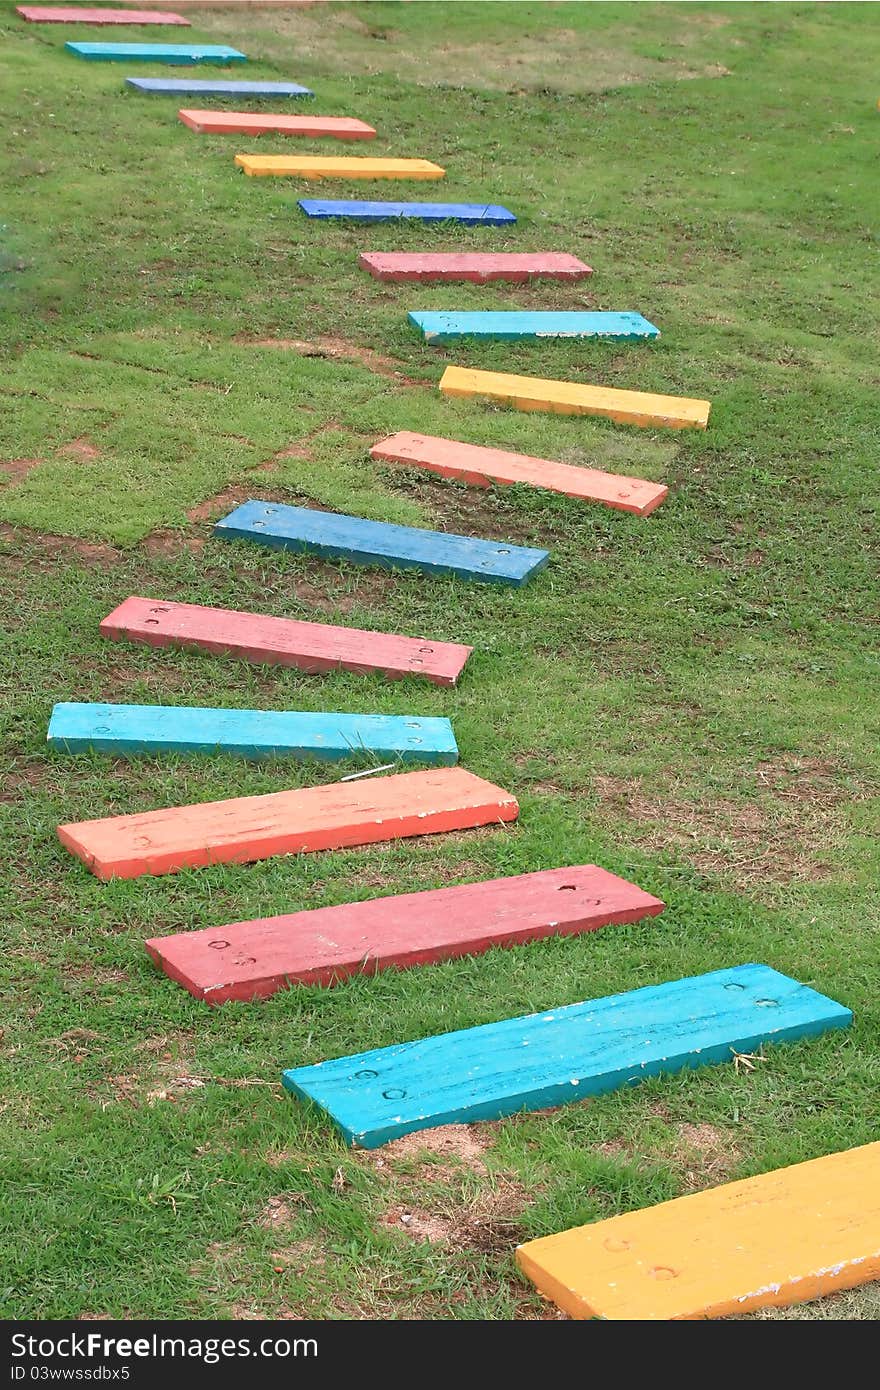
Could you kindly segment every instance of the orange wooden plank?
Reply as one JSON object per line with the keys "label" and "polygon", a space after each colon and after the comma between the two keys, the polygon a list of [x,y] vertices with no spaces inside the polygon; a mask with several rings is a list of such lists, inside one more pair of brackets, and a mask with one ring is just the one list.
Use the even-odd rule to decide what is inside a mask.
{"label": "orange wooden plank", "polygon": [[375,129],[363,121],[354,118],[325,116],[274,114],[255,112],[233,112],[184,108],[178,111],[179,119],[190,128],[200,133],[236,133],[256,136],[267,133],[307,137],[329,136],[344,140],[373,139],[376,134]]}
{"label": "orange wooden plank", "polygon": [[602,416],[618,422],[644,427],[657,426],[672,428],[706,428],[711,407],[710,401],[596,386],[590,384],[529,377],[449,366],[440,381],[440,391],[449,397],[482,398],[504,402],[522,411],[545,411],[564,414]]}
{"label": "orange wooden plank", "polygon": [[394,179],[431,180],[443,178],[446,172],[443,168],[425,159],[411,158],[377,158],[362,156],[301,156],[237,154],[234,161],[249,176],[284,176],[308,179],[332,178],[355,179]]}
{"label": "orange wooden plank", "polygon": [[243,863],[270,856],[338,848],[516,820],[519,805],[510,794],[459,767],[393,775],[87,821],[58,827],[59,840],[101,879],[161,874],[219,863]]}
{"label": "orange wooden plank", "polygon": [[573,1317],[624,1320],[693,1320],[741,1314],[766,1306],[786,1306],[880,1278],[880,1143],[873,1143],[532,1241],[517,1248],[517,1262],[538,1288]]}
{"label": "orange wooden plank", "polygon": [[645,516],[655,510],[667,496],[668,489],[665,485],[495,449],[404,431],[383,440],[371,448],[371,457],[379,460],[423,467],[434,473],[478,486],[488,486],[492,483],[533,485],[574,498],[605,504],[609,507]]}

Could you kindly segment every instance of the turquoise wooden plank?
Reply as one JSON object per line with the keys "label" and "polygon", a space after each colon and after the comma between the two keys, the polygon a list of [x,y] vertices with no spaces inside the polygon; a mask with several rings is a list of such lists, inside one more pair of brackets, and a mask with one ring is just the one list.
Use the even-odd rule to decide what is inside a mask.
{"label": "turquoise wooden plank", "polygon": [[48,732],[48,746],[66,753],[99,752],[123,757],[163,753],[196,754],[222,753],[253,759],[276,757],[338,761],[364,753],[383,758],[445,766],[457,763],[458,750],[450,721],[446,718],[314,712],[251,710],[88,703],[64,703],[54,706]]}
{"label": "turquoise wooden plank", "polygon": [[369,222],[378,222],[404,218],[430,222],[456,221],[465,225],[504,225],[516,223],[516,216],[501,205],[351,200],[299,199],[299,206],[310,218],[325,219],[341,218]]}
{"label": "turquoise wooden plank", "polygon": [[313,97],[314,93],[308,88],[295,83],[277,82],[217,80],[211,79],[179,79],[140,77],[128,77],[124,80],[130,86],[142,92],[181,95],[197,94],[195,95],[243,96],[251,98],[284,98]]}
{"label": "turquoise wooden plank", "polygon": [[426,341],[430,343],[454,342],[466,337],[488,340],[513,340],[547,338],[612,338],[618,340],[643,340],[659,337],[659,330],[639,313],[631,312],[481,311],[449,312],[413,311],[408,314],[409,321],[421,330]]}
{"label": "turquoise wooden plank", "polygon": [[226,45],[187,45],[67,41],[64,47],[81,58],[93,61],[155,61],[171,64],[217,63],[226,64],[247,61],[246,54]]}
{"label": "turquoise wooden plank", "polygon": [[445,1124],[489,1120],[522,1111],[547,1108],[638,1083],[645,1078],[730,1061],[735,1052],[751,1053],[763,1045],[813,1036],[852,1023],[850,1010],[764,965],[749,964],[530,1015],[284,1071],[282,1081],[289,1092],[324,1109],[349,1142],[371,1149],[408,1133]]}
{"label": "turquoise wooden plank", "polygon": [[472,580],[521,586],[548,564],[549,551],[499,542],[372,521],[367,519],[257,501],[247,501],[214,525],[214,535],[226,540],[246,540],[270,547],[317,554],[327,558],[397,569],[415,569],[425,573],[456,576]]}

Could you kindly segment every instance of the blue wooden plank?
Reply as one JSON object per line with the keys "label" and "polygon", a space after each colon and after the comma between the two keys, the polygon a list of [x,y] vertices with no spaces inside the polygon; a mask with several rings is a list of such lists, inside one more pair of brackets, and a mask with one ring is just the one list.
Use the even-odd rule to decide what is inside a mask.
{"label": "blue wooden plank", "polygon": [[286,1071],[282,1079],[287,1090],[323,1109],[351,1142],[370,1149],[410,1132],[446,1124],[494,1119],[525,1110],[543,1109],[635,1084],[645,1078],[730,1061],[734,1052],[751,1053],[763,1045],[813,1036],[851,1024],[850,1010],[764,965],[749,964],[505,1021],[441,1035]]}
{"label": "blue wooden plank", "polygon": [[96,61],[155,61],[171,64],[217,63],[224,64],[247,61],[246,54],[226,45],[187,45],[67,41],[64,47],[81,58]]}
{"label": "blue wooden plank", "polygon": [[546,338],[612,338],[618,340],[642,340],[659,337],[659,329],[637,312],[479,311],[453,312],[413,311],[408,314],[409,321],[421,330],[427,343],[444,343],[470,337],[489,340],[512,340]]}
{"label": "blue wooden plank", "polygon": [[368,222],[384,221],[404,218],[432,222],[456,221],[466,225],[503,225],[516,223],[516,216],[507,209],[499,205],[315,199],[299,199],[299,206],[310,218],[347,218]]}
{"label": "blue wooden plank", "polygon": [[125,83],[142,92],[181,95],[194,94],[198,95],[243,96],[254,98],[279,98],[314,97],[314,91],[295,83],[244,80],[182,79],[143,77],[126,77]]}
{"label": "blue wooden plank", "polygon": [[550,553],[546,550],[378,522],[356,517],[250,500],[216,523],[213,534],[221,539],[254,541],[265,546],[317,554],[327,558],[397,569],[413,569],[437,575],[454,575],[472,580],[521,586],[547,565]]}
{"label": "blue wooden plank", "polygon": [[122,757],[159,753],[204,754],[217,752],[253,759],[276,757],[338,761],[363,753],[384,758],[442,766],[455,765],[459,753],[449,719],[439,717],[397,716],[315,712],[253,710],[88,703],[64,703],[54,706],[48,730],[48,746],[65,753],[100,752]]}

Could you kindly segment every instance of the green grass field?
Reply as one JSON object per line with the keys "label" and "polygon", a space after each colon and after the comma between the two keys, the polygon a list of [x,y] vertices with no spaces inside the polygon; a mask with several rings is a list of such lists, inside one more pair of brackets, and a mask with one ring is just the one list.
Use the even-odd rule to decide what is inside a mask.
{"label": "green grass field", "polygon": [[[126,73],[163,70],[81,62],[63,50],[68,27],[24,25],[7,4],[0,14],[2,104],[13,136],[1,171],[0,562],[2,566],[2,918],[0,1306],[8,1317],[536,1319],[555,1315],[514,1271],[516,1241],[878,1138],[880,1048],[878,521],[878,77],[875,4],[369,4],[194,13],[191,37],[245,48],[251,76],[297,80],[315,88],[314,112],[360,116],[380,130],[369,153],[430,157],[448,168],[446,181],[405,195],[506,203],[521,219],[513,230],[310,224],[294,204],[316,187],[240,175],[233,154],[290,150],[293,142],[198,136],[176,121],[177,100],[124,91]],[[466,766],[518,795],[518,826],[102,885],[57,844],[58,822],[334,780],[339,770],[172,759],[131,763],[46,755],[45,730],[53,702],[73,699],[448,714]],[[580,1105],[356,1153],[280,1090],[282,1068],[746,961],[766,961],[852,1007],[853,1031],[768,1052],[751,1069],[709,1068]],[[210,1011],[158,973],[141,945],[147,936],[320,905],[580,862],[597,862],[664,898],[669,908],[657,921]],[[102,642],[98,621],[131,593],[468,641],[477,648],[457,691],[339,674],[323,680],[218,659]],[[210,522],[250,495],[550,547],[552,566],[524,592],[330,564],[212,541]],[[647,521],[524,489],[483,492],[370,462],[369,444],[402,427],[669,482],[670,499]],[[668,433],[442,400],[436,385],[447,362],[712,399],[709,430]],[[657,345],[564,343],[427,348],[405,319],[414,307],[636,308],[663,329]],[[412,287],[377,283],[356,267],[359,249],[570,250],[596,268],[578,285]],[[783,1317],[880,1318],[878,1285],[783,1313]],[[337,196],[395,196],[389,185],[340,185]],[[304,140],[301,152],[352,152]]]}

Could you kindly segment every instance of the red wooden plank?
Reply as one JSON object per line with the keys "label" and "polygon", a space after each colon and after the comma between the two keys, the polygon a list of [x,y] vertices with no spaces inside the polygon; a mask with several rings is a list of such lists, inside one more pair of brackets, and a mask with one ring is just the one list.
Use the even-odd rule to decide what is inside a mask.
{"label": "red wooden plank", "polygon": [[211,1004],[265,998],[294,984],[331,985],[352,975],[428,964],[497,947],[518,945],[553,935],[573,935],[613,924],[629,923],[661,913],[665,904],[627,881],[591,864],[317,909],[150,939],[145,944],[150,955],[170,977],[199,999]]}
{"label": "red wooden plank", "polygon": [[477,283],[496,281],[524,282],[537,278],[549,278],[561,280],[576,280],[592,275],[592,269],[573,255],[562,253],[396,253],[364,252],[359,255],[359,265],[376,278],[385,281],[469,281]]}
{"label": "red wooden plank", "polygon": [[420,676],[438,685],[453,686],[474,648],[468,646],[244,612],[132,596],[101,621],[100,630],[105,637],[132,640],[153,646],[192,648],[262,664],[292,666],[313,675],[342,669],[359,674],[382,673],[389,677]]}
{"label": "red wooden plank", "polygon": [[571,497],[604,504],[612,508],[646,516],[657,508],[667,496],[668,489],[665,485],[495,449],[404,431],[385,439],[372,447],[370,456],[378,460],[422,467],[441,476],[480,486],[488,486],[492,483],[533,485]]}
{"label": "red wooden plank", "polygon": [[166,11],[101,8],[87,8],[79,6],[41,6],[21,5],[16,7],[18,14],[30,22],[77,22],[96,25],[110,24],[167,25],[189,26],[191,22],[183,16]]}
{"label": "red wooden plank", "polygon": [[517,819],[519,805],[509,794],[458,766],[366,779],[74,823],[57,827],[60,842],[102,879],[134,877],[222,863],[243,863],[279,854],[291,854],[362,845],[442,831],[457,830]]}
{"label": "red wooden plank", "polygon": [[255,112],[236,113],[223,111],[181,109],[178,113],[180,120],[192,129],[202,133],[237,133],[257,136],[266,133],[311,137],[329,136],[344,140],[361,140],[375,138],[375,129],[359,119],[342,117],[322,117],[306,115],[270,114]]}

